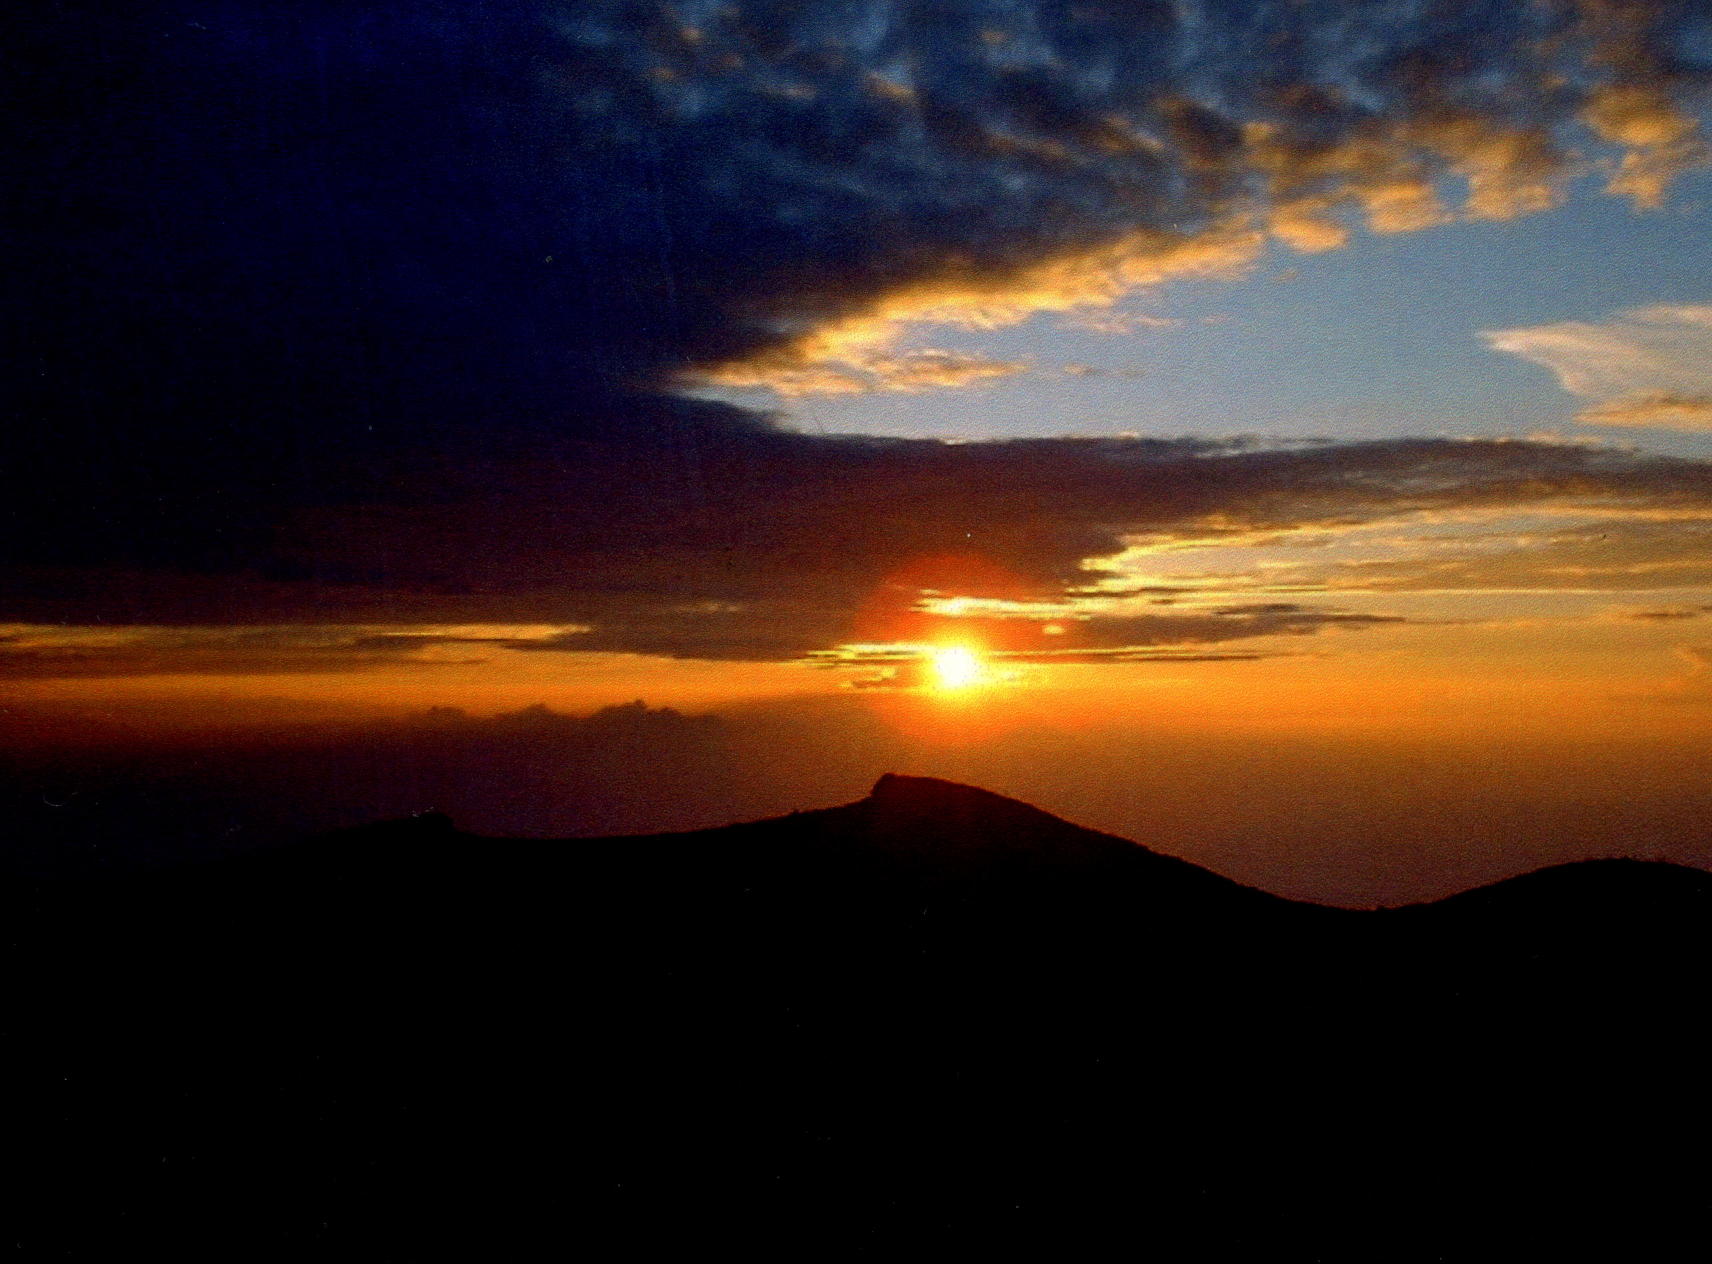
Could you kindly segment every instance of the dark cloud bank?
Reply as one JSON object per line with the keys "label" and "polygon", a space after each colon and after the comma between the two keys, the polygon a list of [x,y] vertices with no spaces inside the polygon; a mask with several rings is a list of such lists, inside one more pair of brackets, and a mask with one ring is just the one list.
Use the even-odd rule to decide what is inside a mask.
{"label": "dark cloud bank", "polygon": [[1704,465],[1538,445],[1413,441],[1273,452],[1197,442],[1045,440],[960,446],[793,435],[758,414],[683,396],[686,373],[802,361],[815,332],[897,304],[1066,302],[1219,255],[1244,231],[1324,246],[1352,216],[1390,232],[1456,214],[1503,218],[1551,203],[1576,168],[1576,144],[1608,148],[1612,191],[1638,200],[1700,154],[1682,119],[1707,83],[1712,36],[1697,4],[1503,0],[1487,4],[429,4],[412,6],[60,5],[30,16],[14,84],[26,168],[13,281],[15,411],[3,478],[0,619],[174,623],[519,619],[590,624],[577,646],[749,659],[792,656],[846,638],[875,585],[921,555],[975,554],[1011,575],[1023,596],[1087,583],[1080,559],[1114,551],[1123,532],[1220,521],[1230,528],[1570,495],[1705,504],[1712,482]]}

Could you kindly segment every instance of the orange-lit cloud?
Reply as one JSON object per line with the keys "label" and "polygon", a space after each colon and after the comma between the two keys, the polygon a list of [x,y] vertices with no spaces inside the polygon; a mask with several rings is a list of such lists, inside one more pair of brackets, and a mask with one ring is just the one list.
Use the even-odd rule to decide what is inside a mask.
{"label": "orange-lit cloud", "polygon": [[882,391],[916,392],[976,385],[1029,373],[1031,366],[1025,361],[1005,360],[936,348],[890,353],[853,347],[807,361],[787,353],[730,365],[705,375],[708,382],[737,389],[764,387],[782,396],[865,394]]}
{"label": "orange-lit cloud", "polygon": [[1661,206],[1671,184],[1686,171],[1706,164],[1712,152],[1699,136],[1696,120],[1679,107],[1656,83],[1623,83],[1602,85],[1591,94],[1582,117],[1600,138],[1623,147],[1622,159],[1606,185],[1609,192],[1630,198],[1639,207],[1649,209]]}
{"label": "orange-lit cloud", "polygon": [[[1132,291],[1176,277],[1236,277],[1262,255],[1266,237],[1239,218],[1193,235],[1141,228],[1021,265],[977,269],[951,264],[940,276],[900,287],[879,297],[867,310],[819,324],[795,338],[738,359],[700,366],[685,376],[688,382],[740,389],[767,388],[781,395],[865,393],[876,390],[914,390],[972,385],[1026,372],[1025,363],[937,350],[897,353],[892,350],[912,325],[991,329],[1016,324],[1042,312],[1067,314],[1085,322]],[[1117,316],[1126,327],[1147,317]]]}
{"label": "orange-lit cloud", "polygon": [[1591,425],[1653,427],[1677,430],[1712,430],[1712,395],[1686,395],[1665,391],[1652,391],[1617,398],[1583,410],[1577,416],[1577,420]]}

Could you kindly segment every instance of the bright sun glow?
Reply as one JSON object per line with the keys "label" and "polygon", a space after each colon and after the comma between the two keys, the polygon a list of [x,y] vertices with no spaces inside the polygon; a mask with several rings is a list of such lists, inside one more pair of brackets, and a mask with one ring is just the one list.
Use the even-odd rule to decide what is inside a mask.
{"label": "bright sun glow", "polygon": [[976,684],[985,677],[981,661],[975,652],[965,647],[947,647],[933,651],[932,666],[937,686],[943,689],[959,689]]}

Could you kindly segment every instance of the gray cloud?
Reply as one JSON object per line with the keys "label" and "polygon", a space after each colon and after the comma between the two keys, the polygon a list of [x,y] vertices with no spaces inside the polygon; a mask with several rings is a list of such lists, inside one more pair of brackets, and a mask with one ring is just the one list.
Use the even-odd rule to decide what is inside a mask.
{"label": "gray cloud", "polygon": [[30,627],[0,638],[0,678],[29,679],[155,675],[220,675],[366,672],[407,666],[413,669],[445,668],[482,662],[494,648],[542,643],[574,635],[576,629],[508,628],[486,632],[444,627],[431,631],[400,631],[327,624],[296,624],[284,626],[216,627],[57,625]]}

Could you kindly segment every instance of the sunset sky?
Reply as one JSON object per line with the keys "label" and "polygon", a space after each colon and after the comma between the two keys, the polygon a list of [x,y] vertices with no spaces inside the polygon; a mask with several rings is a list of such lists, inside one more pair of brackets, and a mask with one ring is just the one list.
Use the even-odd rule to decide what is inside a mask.
{"label": "sunset sky", "polygon": [[1712,865],[1712,25],[1701,0],[1263,1],[980,0],[267,6],[192,3],[58,6],[31,20],[20,92],[27,169],[13,254],[15,398],[0,530],[0,736],[11,819],[86,860],[141,815],[182,819],[196,849],[438,806],[477,831],[561,834],[688,827],[855,798],[888,769],[968,779],[1291,895],[1356,903],[1420,898],[1582,854],[1638,854]]}

